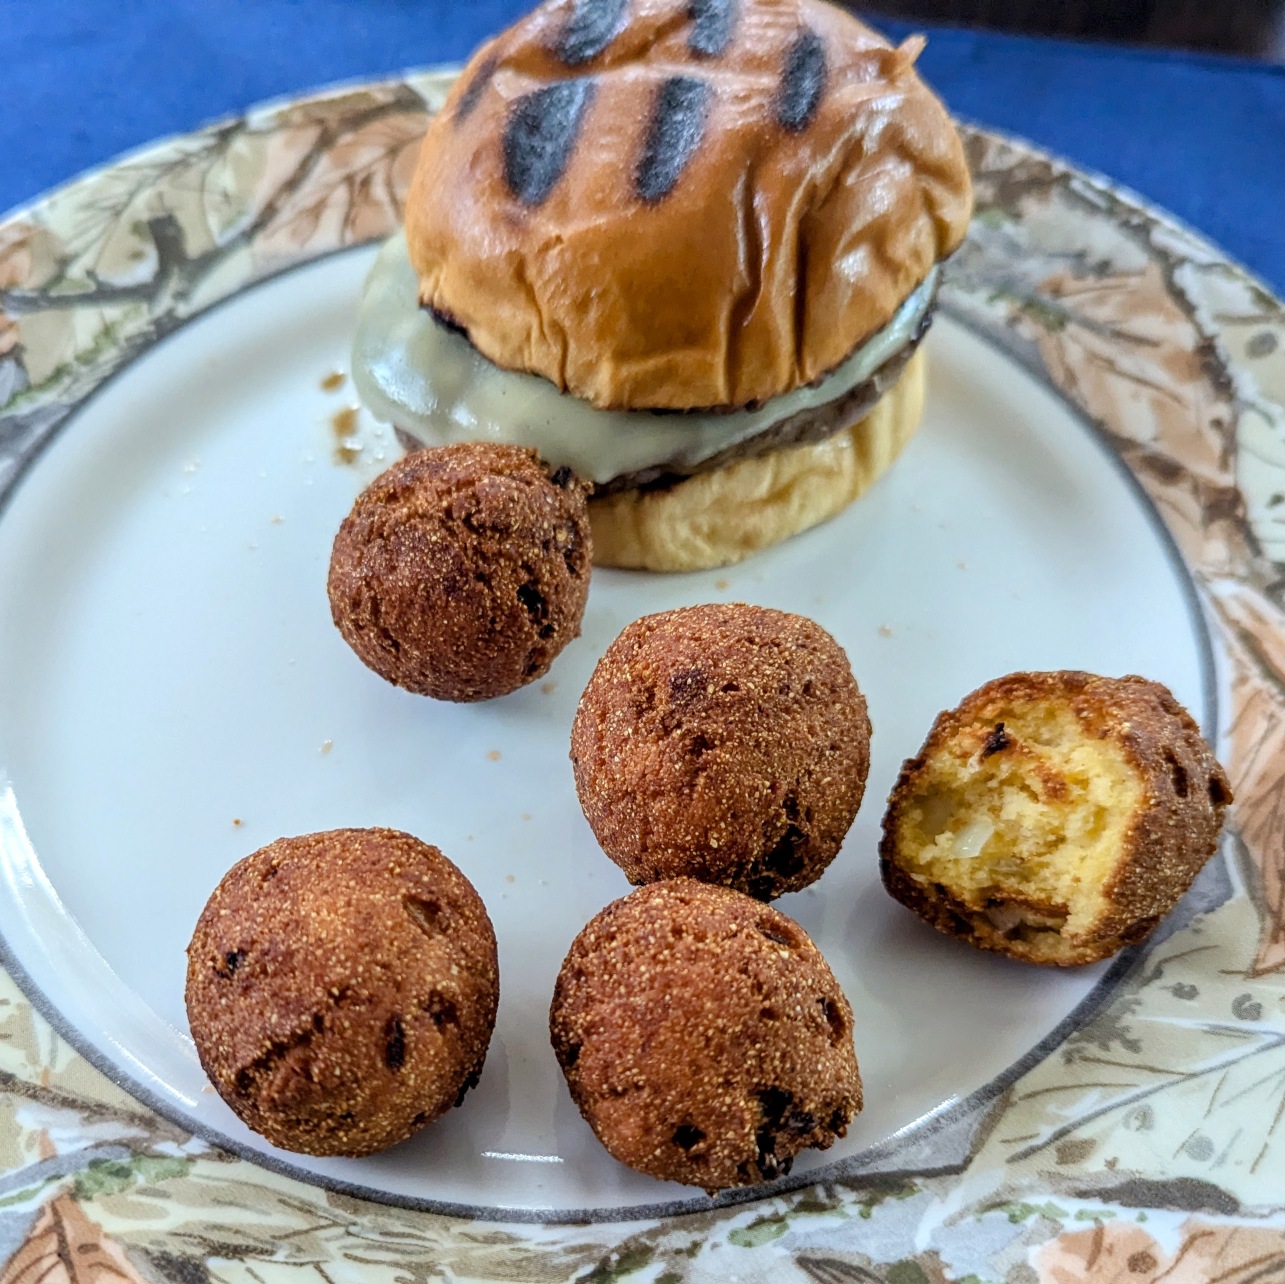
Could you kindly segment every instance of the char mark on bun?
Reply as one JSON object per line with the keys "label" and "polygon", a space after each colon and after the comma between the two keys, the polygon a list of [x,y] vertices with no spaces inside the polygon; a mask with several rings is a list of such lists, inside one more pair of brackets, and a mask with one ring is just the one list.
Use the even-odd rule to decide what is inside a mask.
{"label": "char mark on bun", "polygon": [[619,32],[626,7],[626,0],[576,0],[572,14],[557,45],[557,55],[567,67],[577,67],[594,59],[606,50]]}
{"label": "char mark on bun", "polygon": [[824,42],[816,32],[806,29],[799,33],[788,54],[776,106],[777,119],[789,131],[799,133],[807,129],[816,116],[824,96],[828,77],[828,66]]}
{"label": "char mark on bun", "polygon": [[685,76],[676,76],[664,81],[656,97],[645,145],[635,175],[635,189],[639,197],[648,204],[662,201],[674,188],[701,144],[714,94],[710,85],[702,80]]}
{"label": "char mark on bun", "polygon": [[687,13],[694,25],[687,44],[694,55],[704,58],[715,58],[726,52],[731,43],[737,19],[737,0],[691,0]]}
{"label": "char mark on bun", "polygon": [[456,126],[463,124],[479,104],[485,91],[491,82],[498,66],[498,56],[492,55],[486,59],[472,76],[457,103],[453,118]]}
{"label": "char mark on bun", "polygon": [[595,82],[589,78],[554,82],[521,98],[514,105],[505,130],[503,143],[506,181],[511,192],[522,204],[533,207],[543,204],[563,175],[571,159],[584,118],[595,92]]}

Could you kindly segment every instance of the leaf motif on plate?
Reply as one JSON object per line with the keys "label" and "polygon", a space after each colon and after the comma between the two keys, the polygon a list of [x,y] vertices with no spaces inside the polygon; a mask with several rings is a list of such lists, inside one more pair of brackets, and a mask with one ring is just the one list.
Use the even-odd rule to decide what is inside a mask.
{"label": "leaf motif on plate", "polygon": [[106,1077],[69,1046],[27,1000],[8,973],[0,969],[0,1117],[9,1125],[0,1143],[4,1172],[12,1189],[42,1185],[50,1176],[41,1166],[48,1142],[63,1159],[59,1173],[63,1175],[107,1156],[119,1161],[127,1144],[145,1154],[192,1143],[188,1132],[151,1111]]}
{"label": "leaf motif on plate", "polygon": [[269,128],[273,130],[316,129],[330,136],[338,137],[358,130],[368,121],[390,113],[413,112],[421,117],[420,134],[427,123],[427,111],[423,98],[403,81],[397,80],[355,89],[320,94],[250,114],[246,122],[252,129]]}
{"label": "leaf motif on plate", "polygon": [[1059,270],[1041,281],[1033,296],[1017,301],[1017,325],[1032,336],[1051,378],[1107,432],[1156,500],[1189,561],[1212,572],[1224,571],[1232,557],[1242,553],[1239,498],[1233,472],[1235,411],[1229,389],[1209,378],[1202,352],[1204,339],[1172,293],[1160,266],[1151,261],[1138,273],[1082,276]]}
{"label": "leaf motif on plate", "polygon": [[260,275],[296,261],[307,249],[327,250],[384,234],[394,227],[426,116],[422,98],[406,86],[397,84],[355,94],[333,95],[258,118],[218,126],[187,139],[161,145],[51,199],[46,215],[63,249],[56,269],[9,292],[10,312],[24,316],[23,327],[37,327],[28,348],[39,354],[40,369],[28,368],[33,388],[86,359],[87,350],[103,347],[105,328],[114,327],[107,339],[118,350],[144,327],[163,335],[208,299],[204,286],[218,273],[224,294],[230,286],[224,269],[242,247],[253,251],[242,269]]}
{"label": "leaf motif on plate", "polygon": [[1159,1284],[1202,1284],[1215,1280],[1222,1284],[1244,1284],[1278,1278],[1285,1270],[1285,1229],[1243,1223],[1230,1225],[1191,1219],[1182,1226],[1176,1243],[1160,1241],[1141,1225],[1107,1221],[1085,1229],[1069,1230],[1035,1251],[1032,1259],[1040,1284]]}
{"label": "leaf motif on plate", "polygon": [[91,1210],[114,1239],[139,1256],[189,1264],[191,1271],[201,1271],[208,1259],[270,1266],[275,1278],[315,1280],[318,1262],[344,1279],[346,1272],[368,1284],[398,1284],[408,1278],[430,1280],[448,1264],[453,1278],[559,1280],[586,1278],[605,1252],[592,1227],[565,1228],[534,1240],[517,1227],[472,1222],[376,1204],[315,1188],[228,1156],[197,1159],[183,1176],[161,1176],[163,1184],[153,1191],[139,1185],[102,1193],[94,1198]]}
{"label": "leaf motif on plate", "polygon": [[1236,796],[1235,822],[1241,838],[1248,891],[1257,904],[1261,918],[1260,941],[1250,971],[1258,975],[1285,969],[1285,612],[1248,587],[1230,581],[1217,587],[1215,602],[1232,665],[1232,687],[1236,703],[1227,733],[1227,764]]}
{"label": "leaf motif on plate", "polygon": [[39,335],[24,334],[23,317],[6,301],[12,292],[38,287],[57,270],[60,248],[57,239],[48,229],[32,222],[17,221],[0,226],[0,408],[4,407],[32,383],[29,367],[33,364],[39,368],[38,354],[34,359],[28,349],[39,345]]}
{"label": "leaf motif on plate", "polygon": [[[1235,898],[1152,950],[1105,1012],[1069,1040],[1062,1056],[1047,1059],[1014,1084],[975,1161],[981,1171],[993,1163],[1035,1178],[1052,1168],[1060,1177],[1109,1183],[1128,1175],[1154,1182],[1179,1177],[1234,1191],[1236,1201],[1265,1205],[1280,1194],[1276,1177],[1285,1163],[1285,1030],[1279,1015],[1285,1008],[1285,975],[1245,978],[1255,955],[1257,912],[1245,898]],[[1261,1128],[1246,1127],[1246,1119],[1265,1121]],[[1132,1037],[1119,1038],[1122,1020]]]}
{"label": "leaf motif on plate", "polygon": [[264,122],[252,117],[248,123],[249,135],[267,140],[260,175],[250,190],[255,232],[252,240],[256,259],[293,261],[310,248],[328,250],[385,236],[396,227],[428,114],[422,97],[402,83],[288,106]]}
{"label": "leaf motif on plate", "polygon": [[[1215,258],[1210,262],[1189,261],[1174,270],[1175,284],[1188,287],[1199,325],[1212,336],[1236,391],[1240,412],[1237,434],[1237,479],[1244,498],[1247,520],[1263,557],[1285,569],[1285,307],[1265,294],[1254,282]],[[1157,240],[1166,239],[1158,229]]]}
{"label": "leaf motif on plate", "polygon": [[[1281,404],[1245,406],[1240,419],[1237,477],[1244,499],[1248,520],[1264,556],[1279,568],[1285,568],[1285,413],[1285,397]],[[1283,596],[1280,582],[1274,586],[1277,600]]]}
{"label": "leaf motif on plate", "polygon": [[272,216],[255,244],[258,255],[294,257],[319,244],[328,248],[359,243],[390,235],[398,223],[426,121],[421,110],[376,113],[353,129],[331,132],[296,131],[274,135],[266,170],[285,189],[288,175],[306,171],[307,182],[298,185],[277,203]]}
{"label": "leaf motif on plate", "polygon": [[102,1228],[88,1218],[74,1199],[67,1195],[60,1195],[49,1202],[40,1213],[26,1238],[0,1274],[0,1284],[105,1284],[148,1284],[128,1259],[121,1247],[103,1233]]}
{"label": "leaf motif on plate", "polygon": [[384,234],[394,227],[427,115],[423,93],[435,82],[428,77],[421,93],[398,82],[355,93],[325,95],[164,143],[52,196],[41,210],[42,225],[8,224],[0,250],[0,292],[0,401],[8,420],[0,429],[0,480],[55,429],[69,410],[133,355],[224,296],[307,255]]}
{"label": "leaf motif on plate", "polygon": [[[28,284],[34,277],[33,241],[38,230],[29,223],[18,222],[0,227],[0,359],[13,352],[19,341],[18,322],[6,313],[3,306],[3,293],[11,288]],[[0,405],[6,399],[0,396]]]}

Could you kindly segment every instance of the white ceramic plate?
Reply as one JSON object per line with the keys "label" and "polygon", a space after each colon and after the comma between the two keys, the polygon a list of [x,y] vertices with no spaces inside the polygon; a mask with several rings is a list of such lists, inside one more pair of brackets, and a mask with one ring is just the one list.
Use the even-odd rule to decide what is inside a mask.
{"label": "white ceramic plate", "polygon": [[[1058,398],[961,324],[943,321],[929,338],[930,407],[920,436],[875,493],[830,524],[728,571],[675,577],[596,572],[583,632],[542,685],[472,708],[432,703],[389,687],[358,664],[332,626],[324,588],[330,541],[361,486],[399,452],[387,431],[360,415],[341,449],[333,429],[352,392],[321,387],[346,361],[356,298],[372,253],[352,250],[243,292],[147,352],[76,414],[16,490],[0,525],[0,597],[11,624],[0,643],[0,755],[27,840],[7,845],[0,929],[34,984],[103,1060],[197,1130],[323,1179],[425,1203],[511,1210],[621,1210],[692,1197],[621,1168],[602,1151],[571,1105],[547,1040],[547,1005],[564,951],[587,920],[629,886],[597,848],[576,801],[567,754],[570,719],[594,663],[621,628],[640,615],[686,603],[741,599],[814,616],[845,646],[871,706],[875,747],[868,801],[838,860],[817,885],[780,903],[813,934],[853,1004],[867,1106],[842,1143],[799,1161],[799,1176],[886,1144],[1000,1077],[1092,994],[1104,970],[1042,971],[975,954],[937,936],[882,893],[875,854],[881,808],[902,760],[917,750],[935,714],[987,679],[1016,669],[1071,668],[1155,676],[1198,712],[1208,707],[1207,641],[1167,534],[1111,456]],[[462,1110],[390,1153],[363,1161],[291,1158],[259,1141],[209,1090],[185,1030],[184,950],[205,899],[233,861],[276,837],[349,825],[401,827],[443,848],[475,882],[493,917],[500,945],[502,1004],[485,1076]]]}
{"label": "white ceramic plate", "polygon": [[[192,1133],[306,1181],[396,1204],[504,1220],[610,1220],[712,1207],[705,1197],[632,1174],[605,1155],[571,1105],[546,1038],[547,1003],[563,953],[584,922],[628,886],[597,848],[576,804],[566,749],[575,702],[598,656],[629,620],[676,604],[742,599],[812,615],[844,644],[871,705],[875,753],[866,804],[838,860],[815,887],[779,903],[817,939],[854,1006],[867,1107],[842,1143],[804,1158],[775,1190],[961,1165],[1006,1090],[1108,1002],[1130,965],[1046,972],[974,953],[935,934],[882,893],[874,856],[882,804],[902,759],[917,749],[935,714],[987,679],[1012,670],[1070,667],[1159,678],[1218,735],[1215,654],[1192,568],[1142,485],[1132,436],[1157,455],[1169,428],[1154,386],[1132,370],[1105,414],[1094,335],[1126,366],[1137,346],[1095,321],[1083,352],[1068,348],[1067,329],[1101,302],[1023,281],[1025,235],[1055,259],[1078,236],[1098,237],[1103,263],[1090,282],[1145,302],[1148,266],[1106,263],[1114,217],[1096,227],[1022,207],[1032,188],[995,196],[984,165],[1018,165],[1002,143],[971,135],[984,216],[954,271],[929,342],[930,393],[925,425],[891,474],[840,519],[728,571],[672,577],[596,572],[583,632],[543,683],[488,705],[458,707],[424,701],[382,684],[349,653],[331,624],[323,584],[332,534],[360,488],[398,453],[392,434],[352,406],[345,370],[357,292],[374,249],[349,246],[390,231],[412,144],[445,78],[286,105],[120,164],[2,230],[30,259],[31,288],[7,296],[19,343],[0,341],[0,379],[11,378],[0,421],[0,919],[9,968],[74,1045],[134,1096]],[[373,823],[404,828],[442,847],[477,884],[500,938],[502,1008],[482,1083],[461,1108],[407,1144],[369,1160],[314,1160],[278,1152],[244,1129],[204,1082],[183,1019],[184,946],[207,894],[236,859],[282,834]],[[1165,933],[1234,894],[1219,860]],[[345,147],[308,143],[321,119],[351,126]],[[1193,371],[1171,371],[1178,399]],[[1170,341],[1149,319],[1152,348]]]}

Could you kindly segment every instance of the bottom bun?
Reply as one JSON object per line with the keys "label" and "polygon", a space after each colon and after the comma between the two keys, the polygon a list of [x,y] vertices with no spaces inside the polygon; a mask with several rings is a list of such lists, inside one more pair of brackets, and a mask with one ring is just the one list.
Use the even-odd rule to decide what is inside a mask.
{"label": "bottom bun", "polygon": [[589,502],[595,565],[655,571],[692,571],[726,566],[830,519],[862,495],[895,461],[922,419],[926,381],[926,362],[922,346],[911,358],[898,380],[864,418],[819,443],[783,448],[716,468],[664,489],[624,491]]}

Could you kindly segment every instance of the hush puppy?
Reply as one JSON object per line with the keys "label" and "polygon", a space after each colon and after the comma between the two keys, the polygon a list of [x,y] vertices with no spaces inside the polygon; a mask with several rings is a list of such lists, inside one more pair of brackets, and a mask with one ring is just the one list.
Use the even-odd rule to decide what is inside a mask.
{"label": "hush puppy", "polygon": [[604,1146],[617,1160],[654,1177],[717,1190],[766,1182],[788,1173],[794,1158],[804,1148],[826,1149],[843,1134],[862,1103],[851,1008],[820,952],[798,924],[771,907],[726,888],[680,879],[648,884],[604,909],[576,938],[560,971],[550,1012],[551,1041],[576,1105]]}
{"label": "hush puppy", "polygon": [[837,853],[862,801],[869,765],[871,730],[866,705],[844,651],[822,627],[801,616],[745,604],[718,604],[679,609],[641,619],[627,627],[603,656],[583,694],[572,730],[571,754],[580,802],[600,845],[635,884],[682,875],[724,885],[767,901],[817,880]]}
{"label": "hush puppy", "polygon": [[499,994],[496,939],[484,905],[469,881],[440,851],[406,834],[386,829],[347,829],[278,840],[236,864],[219,884],[199,918],[188,952],[186,1006],[199,1058],[217,1091],[246,1125],[283,1149],[316,1155],[364,1156],[405,1139],[452,1107],[478,1081],[493,1029]]}
{"label": "hush puppy", "polygon": [[469,702],[505,695],[544,675],[563,648],[578,635],[588,593],[592,550],[585,487],[566,469],[549,472],[532,450],[490,443],[468,443],[415,451],[382,474],[359,496],[334,541],[327,584],[333,620],[343,636],[364,664],[397,686],[441,700]]}
{"label": "hush puppy", "polygon": [[1051,965],[1091,964],[1145,938],[1170,911],[1215,851],[1232,788],[1192,719],[1164,686],[1140,677],[1108,678],[1080,672],[1016,673],[988,683],[938,718],[918,756],[905,762],[884,819],[880,856],[883,881],[889,893],[944,933],[1020,960]]}

